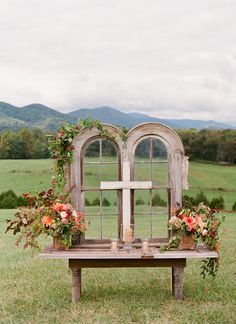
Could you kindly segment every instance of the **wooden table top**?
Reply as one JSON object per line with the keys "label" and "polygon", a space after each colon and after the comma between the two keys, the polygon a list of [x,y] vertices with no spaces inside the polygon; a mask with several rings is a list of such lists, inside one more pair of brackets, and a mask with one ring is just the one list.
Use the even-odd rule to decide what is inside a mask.
{"label": "wooden table top", "polygon": [[214,258],[218,258],[218,254],[214,251],[210,251],[206,248],[199,247],[194,250],[174,250],[168,251],[161,253],[158,248],[151,247],[147,253],[143,253],[141,248],[134,248],[129,251],[120,248],[117,252],[114,252],[109,249],[105,249],[79,248],[71,248],[68,250],[56,250],[51,247],[53,246],[46,246],[39,256],[43,258],[62,259],[82,259],[80,260],[89,259],[97,260],[112,259],[140,259],[144,258],[165,259],[195,259]]}

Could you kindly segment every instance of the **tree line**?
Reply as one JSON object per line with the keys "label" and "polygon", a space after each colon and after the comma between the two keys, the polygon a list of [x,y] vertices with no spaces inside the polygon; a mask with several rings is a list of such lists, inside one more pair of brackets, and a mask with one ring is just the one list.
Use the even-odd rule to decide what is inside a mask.
{"label": "tree line", "polygon": [[[229,129],[225,130],[209,129],[198,130],[194,129],[189,129],[185,130],[181,130],[177,131],[182,140],[185,150],[186,155],[190,157],[191,160],[198,160],[236,164],[236,130]],[[48,158],[49,154],[46,133],[39,129],[31,129],[23,128],[17,131],[13,131],[7,130],[0,132],[0,159],[35,159]],[[143,146],[138,147],[138,151],[145,152],[145,140],[142,145]],[[112,154],[113,147],[110,144],[110,149]],[[107,148],[109,152],[109,144]]]}

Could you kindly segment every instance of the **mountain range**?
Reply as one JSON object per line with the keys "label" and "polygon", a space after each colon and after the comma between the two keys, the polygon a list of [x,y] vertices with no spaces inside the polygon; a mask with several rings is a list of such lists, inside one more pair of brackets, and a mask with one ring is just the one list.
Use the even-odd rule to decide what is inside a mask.
{"label": "mountain range", "polygon": [[76,123],[78,118],[84,119],[88,117],[99,120],[104,123],[108,123],[129,128],[141,123],[148,122],[158,122],[169,126],[175,129],[183,129],[194,128],[198,129],[209,128],[227,129],[229,128],[233,129],[235,127],[222,123],[211,120],[207,121],[190,119],[164,119],[152,117],[144,114],[136,113],[125,113],[113,108],[105,106],[91,109],[85,108],[80,109],[67,113],[62,113],[56,110],[41,104],[32,104],[22,107],[17,107],[4,102],[0,102],[0,130],[6,129],[15,130],[23,127],[34,128],[39,128],[46,131],[56,131],[63,122]]}

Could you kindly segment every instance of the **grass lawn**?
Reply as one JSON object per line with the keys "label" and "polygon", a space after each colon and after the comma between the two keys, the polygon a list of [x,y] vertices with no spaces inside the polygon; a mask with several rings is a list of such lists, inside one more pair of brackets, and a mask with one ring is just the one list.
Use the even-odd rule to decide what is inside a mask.
{"label": "grass lawn", "polygon": [[[60,260],[44,260],[35,255],[32,259],[30,251],[23,251],[14,245],[15,237],[10,234],[5,234],[5,218],[11,218],[14,212],[13,210],[0,210],[0,315],[0,323],[133,323],[220,323],[236,323],[236,317],[235,309],[236,303],[236,272],[235,255],[236,237],[235,233],[236,223],[236,214],[228,214],[224,223],[221,238],[221,266],[217,277],[213,282],[210,278],[203,280],[200,276],[200,261],[189,260],[185,271],[184,284],[185,301],[177,301],[172,298],[170,287],[170,269],[161,268],[157,269],[150,268],[104,269],[86,269],[82,270],[83,282],[83,295],[81,301],[74,306],[70,301],[71,278],[66,261]],[[48,242],[41,240],[42,246]]]}
{"label": "grass lawn", "polygon": [[[209,199],[222,195],[225,200],[226,209],[231,210],[233,205],[236,200],[236,166],[223,166],[194,162],[190,162],[189,179],[190,189],[184,192],[189,195],[195,195],[202,189]],[[52,172],[53,162],[50,160],[0,160],[0,192],[11,189],[20,194],[35,189],[46,189],[50,184],[50,179]],[[94,165],[87,165],[84,172],[87,173],[87,185],[92,186],[97,186],[101,182],[98,176],[97,167]],[[154,178],[160,179],[162,185],[166,180],[166,164],[160,164],[158,170],[154,169]],[[118,179],[115,165],[110,165],[104,171],[105,179],[106,181]],[[144,165],[137,165],[136,180],[144,180],[149,179],[148,177],[149,173],[144,171]],[[87,194],[89,199],[91,201],[99,195],[96,193],[92,192]],[[142,197],[141,191],[138,191],[136,195],[135,199]],[[167,200],[165,193],[161,191],[161,197]],[[116,199],[113,197],[109,197],[109,198],[112,202]]]}

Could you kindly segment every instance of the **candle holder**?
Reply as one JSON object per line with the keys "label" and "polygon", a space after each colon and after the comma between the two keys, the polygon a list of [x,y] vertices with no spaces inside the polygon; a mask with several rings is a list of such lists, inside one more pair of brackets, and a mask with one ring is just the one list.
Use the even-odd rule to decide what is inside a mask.
{"label": "candle holder", "polygon": [[121,238],[123,242],[123,249],[127,250],[128,251],[132,250],[132,244],[134,241],[135,240],[134,235],[134,224],[125,225],[121,224]]}
{"label": "candle holder", "polygon": [[143,240],[142,238],[142,243],[141,248],[143,253],[145,253],[149,252],[149,239],[145,238]]}
{"label": "candle holder", "polygon": [[116,252],[114,253],[118,252],[119,247],[118,244],[118,239],[111,239],[111,247],[110,245],[111,252]]}

